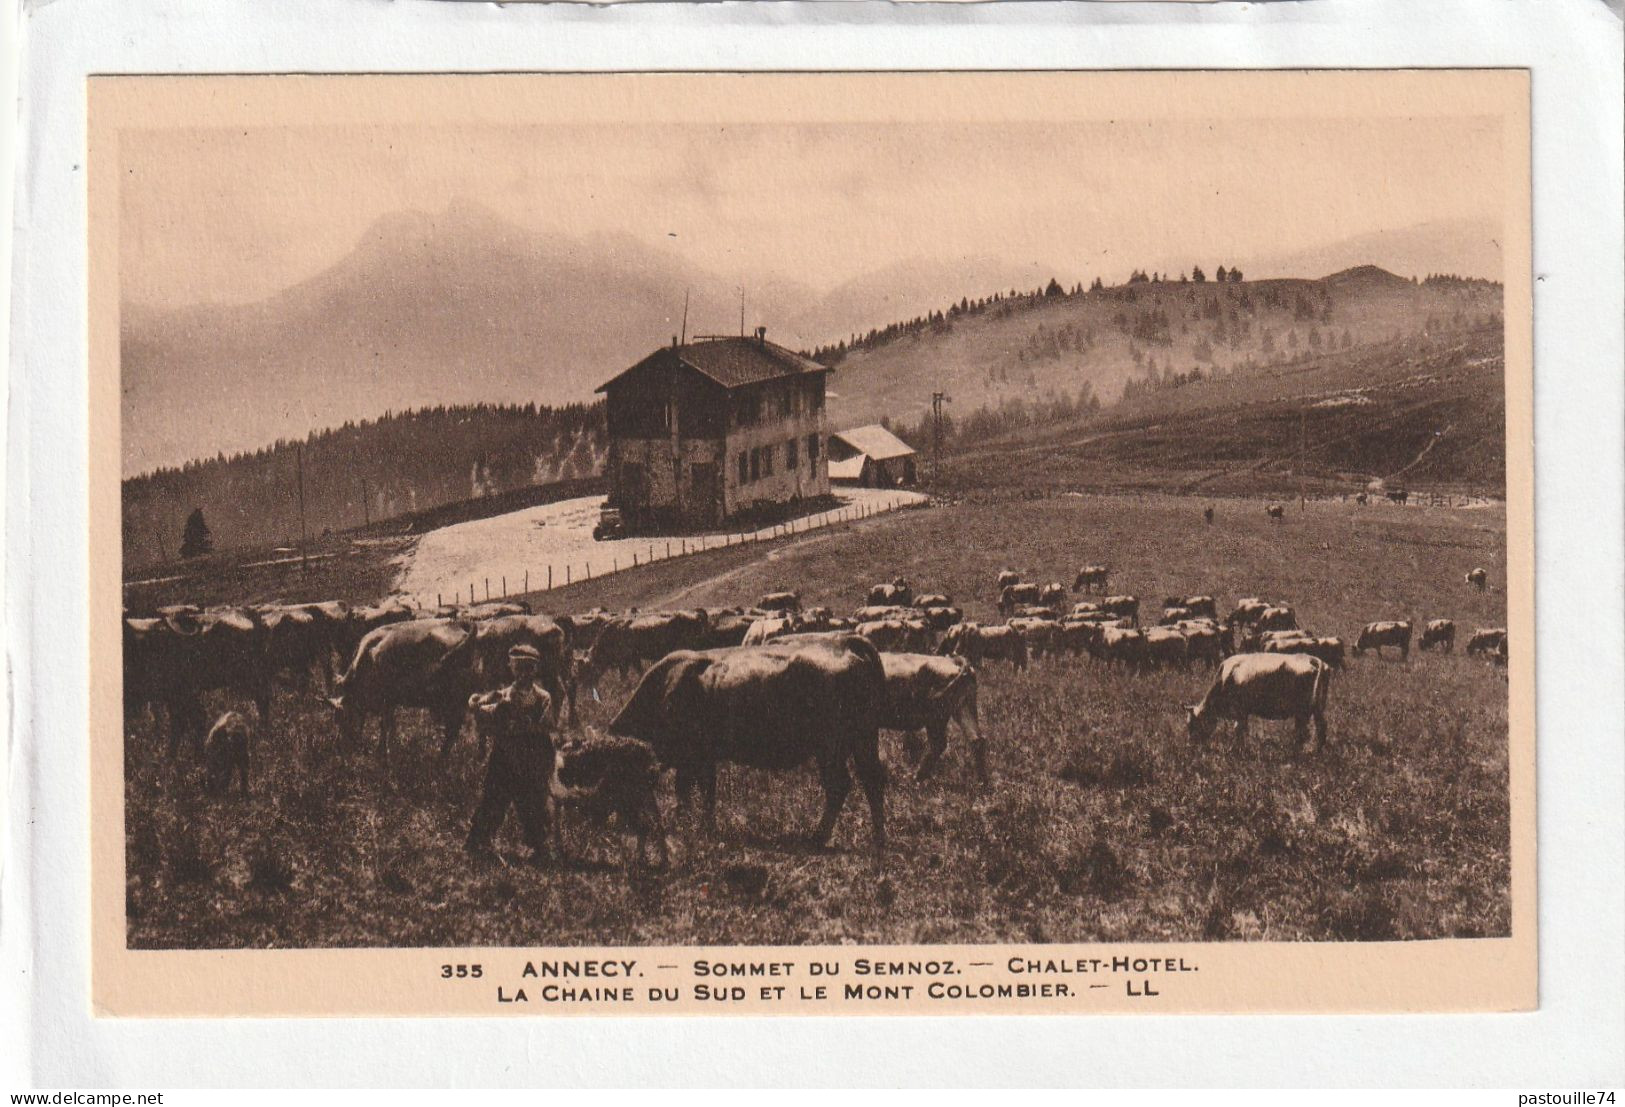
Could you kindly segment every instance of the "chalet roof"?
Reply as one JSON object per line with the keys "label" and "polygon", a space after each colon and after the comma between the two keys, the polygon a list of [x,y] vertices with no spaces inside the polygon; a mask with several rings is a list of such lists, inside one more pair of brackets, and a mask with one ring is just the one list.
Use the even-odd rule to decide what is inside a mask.
{"label": "chalet roof", "polygon": [[692,342],[659,349],[630,368],[598,387],[597,392],[604,392],[613,384],[659,359],[676,357],[680,362],[728,389],[736,388],[791,376],[812,375],[830,372],[829,368],[775,343],[754,337],[725,337]]}
{"label": "chalet roof", "polygon": [[916,454],[915,450],[884,427],[874,424],[835,432],[831,437],[838,438],[859,453],[877,461]]}
{"label": "chalet roof", "polygon": [[849,458],[842,460],[829,460],[828,465],[828,475],[831,480],[855,481],[861,479],[864,466],[867,460],[863,454],[857,454]]}

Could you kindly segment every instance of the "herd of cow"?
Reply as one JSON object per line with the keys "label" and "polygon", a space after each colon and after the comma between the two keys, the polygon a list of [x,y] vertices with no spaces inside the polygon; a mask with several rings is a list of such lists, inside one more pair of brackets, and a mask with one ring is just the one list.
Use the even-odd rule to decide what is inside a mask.
{"label": "herd of cow", "polygon": [[[515,601],[420,611],[396,599],[364,608],[336,602],[209,608],[172,606],[123,617],[124,693],[127,720],[149,711],[166,731],[170,758],[183,742],[201,753],[211,789],[236,775],[247,792],[252,738],[244,716],[229,710],[209,728],[204,697],[219,690],[254,702],[261,732],[272,726],[273,683],[281,678],[327,702],[344,749],[356,747],[370,718],[379,717],[378,756],[387,762],[398,708],[425,708],[441,732],[440,755],[445,758],[460,736],[470,706],[506,682],[509,651],[527,645],[538,655],[537,678],[552,698],[556,730],[576,727],[576,692],[610,671],[642,673],[603,737],[590,732],[557,741],[552,795],[603,813],[618,811],[645,838],[660,772],[673,769],[680,805],[700,794],[707,823],[713,820],[719,762],[782,771],[816,763],[826,803],[813,840],[826,843],[856,775],[870,807],[874,845],[883,849],[886,772],[879,750],[880,730],[903,732],[919,780],[938,768],[951,722],[964,731],[979,782],[988,782],[986,742],[977,715],[977,672],[996,660],[1024,669],[1032,660],[1071,654],[1134,672],[1199,662],[1218,670],[1203,700],[1187,709],[1190,736],[1205,741],[1220,720],[1233,721],[1240,742],[1250,717],[1294,720],[1299,748],[1306,745],[1310,723],[1323,746],[1330,674],[1346,664],[1344,642],[1301,629],[1291,606],[1254,597],[1240,600],[1222,621],[1212,595],[1168,597],[1154,625],[1143,625],[1137,597],[1107,594],[1108,568],[1092,564],[1077,572],[1070,591],[1090,595],[1072,603],[1063,583],[1026,583],[1014,569],[999,572],[995,594],[1002,625],[969,621],[946,593],[917,593],[906,579],[874,586],[851,616],[803,606],[796,592],[772,592],[750,607],[544,616]],[[1367,624],[1352,647],[1354,655],[1391,646],[1408,658],[1413,636],[1410,621]],[[1465,649],[1506,663],[1506,630],[1475,630]],[[1449,619],[1427,621],[1417,648],[1453,650],[1457,629]],[[1485,573],[1474,569],[1466,581],[1483,589]],[[475,711],[477,741],[487,744]]]}

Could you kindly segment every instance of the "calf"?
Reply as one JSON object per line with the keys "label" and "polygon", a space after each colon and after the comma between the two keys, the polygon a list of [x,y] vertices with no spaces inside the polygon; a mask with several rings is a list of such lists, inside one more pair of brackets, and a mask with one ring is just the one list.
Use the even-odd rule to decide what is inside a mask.
{"label": "calf", "polygon": [[1448,619],[1433,619],[1427,621],[1416,647],[1420,650],[1434,648],[1447,653],[1453,652],[1456,630],[1454,622]]}
{"label": "calf", "polygon": [[1382,646],[1398,647],[1404,659],[1408,657],[1413,627],[1409,621],[1380,621],[1367,624],[1360,634],[1353,651],[1357,657],[1369,648],[1375,650],[1380,658]]}
{"label": "calf", "polygon": [[1487,586],[1487,572],[1483,567],[1478,567],[1467,573],[1464,579],[1466,583],[1475,587],[1481,592],[1485,591]]}
{"label": "calf", "polygon": [[637,836],[632,868],[642,867],[647,857],[649,839],[653,839],[662,869],[670,862],[656,790],[662,772],[653,747],[640,740],[588,731],[585,737],[568,739],[556,747],[549,791],[554,808],[553,827],[556,851],[561,862],[566,858],[563,836],[563,813],[569,809],[582,815],[592,824],[606,827],[610,816],[619,816],[621,829]]}
{"label": "calf", "polygon": [[1507,637],[1507,628],[1477,628],[1470,637],[1465,648],[1466,654],[1493,654],[1498,650],[1504,650]]}
{"label": "calf", "polygon": [[1277,504],[1270,504],[1266,509],[1268,517],[1272,523],[1280,523],[1284,521],[1284,506]]}
{"label": "calf", "polygon": [[233,776],[238,780],[242,795],[249,795],[249,784],[251,732],[247,718],[235,711],[228,711],[219,716],[208,733],[204,743],[204,758],[206,789],[213,794],[220,795],[228,792]]}
{"label": "calf", "polygon": [[1298,654],[1241,654],[1225,659],[1201,703],[1187,707],[1188,731],[1192,741],[1207,741],[1220,720],[1235,721],[1234,741],[1238,749],[1245,741],[1249,717],[1294,720],[1297,748],[1303,750],[1309,738],[1308,723],[1313,720],[1317,749],[1324,748],[1327,730],[1325,716],[1331,673],[1326,663],[1315,657]]}
{"label": "calf", "polygon": [[976,670],[961,656],[946,657],[909,653],[889,653],[881,655],[886,679],[886,696],[880,724],[881,728],[900,731],[911,737],[923,728],[928,738],[928,746],[915,774],[916,780],[924,780],[934,773],[947,746],[948,723],[953,720],[968,737],[978,778],[985,784],[988,780],[984,739],[979,729]]}
{"label": "calf", "polygon": [[1086,565],[1080,569],[1075,578],[1073,586],[1073,592],[1086,591],[1104,593],[1107,587],[1109,572],[1107,566],[1095,565]]}

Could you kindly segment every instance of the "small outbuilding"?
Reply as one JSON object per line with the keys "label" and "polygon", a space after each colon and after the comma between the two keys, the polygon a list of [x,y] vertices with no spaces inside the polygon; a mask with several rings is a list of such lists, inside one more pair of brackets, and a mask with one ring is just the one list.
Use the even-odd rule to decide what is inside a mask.
{"label": "small outbuilding", "polygon": [[832,433],[829,440],[829,478],[832,482],[880,488],[914,484],[917,479],[917,451],[886,428],[876,423]]}

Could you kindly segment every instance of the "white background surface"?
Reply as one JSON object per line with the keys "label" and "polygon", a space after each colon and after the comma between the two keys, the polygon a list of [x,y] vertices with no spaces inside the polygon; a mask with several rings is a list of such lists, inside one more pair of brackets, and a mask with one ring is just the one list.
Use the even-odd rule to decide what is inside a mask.
{"label": "white background surface", "polygon": [[[1597,0],[1141,5],[644,4],[615,8],[424,3],[420,0],[56,0],[24,10],[12,361],[6,425],[6,625],[9,687],[0,972],[13,1029],[0,1028],[0,1084],[49,1088],[674,1082],[684,1084],[1476,1085],[1573,1090],[1625,1081],[1625,961],[1622,553],[1621,33],[1617,19]],[[89,1016],[86,703],[84,81],[87,73],[386,70],[1281,67],[1532,66],[1535,234],[1541,1011],[1533,1014],[1408,1017],[1105,1017],[976,1019],[95,1021]]]}

